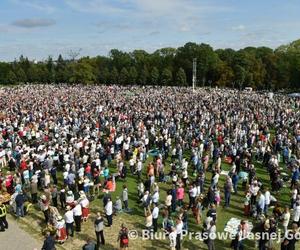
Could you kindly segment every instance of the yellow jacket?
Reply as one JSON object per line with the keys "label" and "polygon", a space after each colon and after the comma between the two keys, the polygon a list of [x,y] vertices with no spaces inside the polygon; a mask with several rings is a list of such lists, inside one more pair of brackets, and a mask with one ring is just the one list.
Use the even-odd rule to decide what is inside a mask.
{"label": "yellow jacket", "polygon": [[0,204],[0,217],[2,217],[6,216],[7,212],[6,210],[6,206],[2,204],[1,206]]}

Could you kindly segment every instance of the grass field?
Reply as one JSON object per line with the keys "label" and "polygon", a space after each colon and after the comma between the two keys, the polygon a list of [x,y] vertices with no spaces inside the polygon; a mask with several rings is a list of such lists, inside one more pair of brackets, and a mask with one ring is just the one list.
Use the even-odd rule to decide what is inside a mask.
{"label": "grass field", "polygon": [[[119,214],[113,218],[114,220],[112,228],[105,228],[104,235],[105,233],[106,245],[102,249],[117,249],[118,245],[117,238],[121,223],[125,223],[129,230],[136,230],[140,233],[145,227],[145,222],[143,209],[140,203],[137,199],[137,183],[136,176],[128,174],[126,181],[118,179],[116,191],[112,194],[113,200],[122,193],[122,186],[126,183],[128,187],[129,197],[129,206],[132,210],[131,214],[123,213]],[[103,211],[102,198],[102,194],[98,198],[91,202],[91,215],[88,221],[82,224],[82,232],[76,233],[74,239],[68,239],[62,246],[58,245],[58,249],[80,249],[88,237],[95,239],[93,227],[93,222],[97,211]],[[232,195],[230,207],[226,209],[222,207],[223,197],[220,205],[217,210],[217,232],[223,232],[226,223],[231,217],[244,218],[243,212],[244,190],[239,182],[238,193]],[[43,213],[37,208],[32,208],[27,217],[21,218],[18,222],[21,227],[35,236],[38,240],[43,240],[41,229],[45,226],[43,222]],[[168,239],[162,240],[142,240],[140,236],[140,239],[130,240],[129,249],[169,249],[169,243]],[[182,249],[207,249],[207,246],[201,241],[196,239],[190,240],[184,237],[182,245]],[[257,175],[262,182],[264,186],[270,186],[269,176],[266,170],[257,162],[256,167]],[[284,205],[289,203],[289,188],[284,187],[279,194],[274,196]],[[189,212],[189,231],[198,232],[202,231],[202,223],[197,225],[191,212]],[[166,191],[170,188],[170,183],[160,183],[160,202],[163,203],[166,195]],[[230,240],[224,241],[216,240],[216,249],[221,250],[230,249]],[[245,245],[246,249],[255,249],[255,241],[246,240]],[[219,184],[222,194],[222,188],[226,177],[221,175],[219,180]],[[205,184],[206,190],[210,182],[211,174],[208,171]],[[116,171],[115,162],[110,165],[111,173]],[[224,162],[221,169],[229,170],[230,166]],[[169,159],[166,163],[167,173],[169,166]],[[149,157],[144,166],[153,158]],[[185,195],[185,201],[188,202],[188,197]],[[202,213],[206,216],[207,209]],[[161,218],[158,225],[161,225]],[[61,176],[58,177],[61,181]],[[62,215],[65,212],[61,211]]]}

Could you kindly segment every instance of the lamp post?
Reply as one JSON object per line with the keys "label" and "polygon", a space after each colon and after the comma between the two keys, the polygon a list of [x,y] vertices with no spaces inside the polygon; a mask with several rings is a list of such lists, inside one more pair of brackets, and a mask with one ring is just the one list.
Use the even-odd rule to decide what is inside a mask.
{"label": "lamp post", "polygon": [[194,58],[193,61],[193,76],[192,81],[193,93],[195,90],[196,79],[197,67],[197,58]]}

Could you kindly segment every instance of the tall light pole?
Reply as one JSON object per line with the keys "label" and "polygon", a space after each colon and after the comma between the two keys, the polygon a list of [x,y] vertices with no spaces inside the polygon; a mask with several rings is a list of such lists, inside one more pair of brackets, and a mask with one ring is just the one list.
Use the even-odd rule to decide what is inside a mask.
{"label": "tall light pole", "polygon": [[193,60],[193,80],[192,78],[193,91],[194,93],[196,81],[197,65],[197,60],[195,57]]}

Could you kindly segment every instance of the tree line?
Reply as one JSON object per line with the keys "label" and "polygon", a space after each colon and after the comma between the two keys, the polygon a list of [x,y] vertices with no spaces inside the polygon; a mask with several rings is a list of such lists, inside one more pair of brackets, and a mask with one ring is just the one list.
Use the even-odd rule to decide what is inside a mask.
{"label": "tree line", "polygon": [[42,62],[34,62],[23,56],[12,62],[0,62],[0,84],[35,83],[64,83],[103,84],[116,84],[127,85],[131,84],[144,85],[167,85],[188,86],[192,83],[193,58],[197,58],[197,86],[212,86],[242,88],[248,86],[257,89],[280,89],[284,88],[297,89],[300,85],[300,39],[287,45],[283,45],[273,50],[267,47],[248,47],[239,50],[227,49],[213,49],[210,45],[202,43],[198,44],[190,42],[179,48],[163,48],[151,53],[141,50],[135,50],[131,52],[125,52],[115,49],[111,50],[108,56],[83,57],[79,59],[64,59],[60,54],[56,60],[51,57]]}

